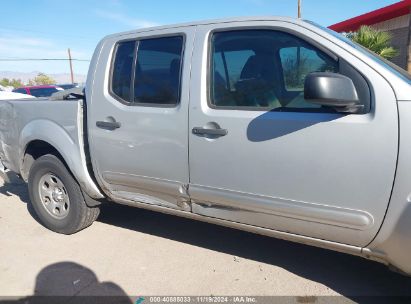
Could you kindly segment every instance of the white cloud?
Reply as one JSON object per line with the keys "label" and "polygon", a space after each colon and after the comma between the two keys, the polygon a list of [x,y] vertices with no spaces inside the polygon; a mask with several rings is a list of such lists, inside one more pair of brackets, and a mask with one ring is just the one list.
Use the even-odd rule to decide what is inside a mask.
{"label": "white cloud", "polygon": [[[60,45],[55,45],[51,40],[35,38],[31,37],[23,37],[19,34],[18,38],[14,37],[6,36],[0,36],[0,57],[3,58],[65,58],[67,57],[67,49]],[[84,59],[89,59],[90,54],[81,51],[73,50],[72,53],[73,57]]]}
{"label": "white cloud", "polygon": [[110,20],[115,21],[121,24],[135,28],[138,28],[151,27],[159,25],[159,24],[154,22],[142,19],[137,18],[133,18],[121,13],[110,12],[99,9],[95,10],[95,12],[97,15],[103,18]]}
{"label": "white cloud", "polygon": [[[0,33],[0,58],[5,59],[37,59],[41,58],[60,59],[64,59],[68,57],[66,46],[53,42],[52,40],[27,36],[23,36],[19,33],[11,34],[13,33]],[[41,71],[48,73],[57,73],[66,71],[68,65],[67,61],[0,61],[0,70],[4,71],[5,70],[25,72],[34,70]],[[79,59],[91,59],[91,53],[82,51],[77,49],[72,49],[72,57]],[[76,72],[85,74],[87,71],[89,62],[74,62],[78,68]]]}
{"label": "white cloud", "polygon": [[23,46],[50,46],[51,42],[48,40],[29,37],[20,37],[20,35],[18,36],[13,36],[15,37],[10,36],[6,36],[0,37],[0,46],[3,44],[7,44]]}

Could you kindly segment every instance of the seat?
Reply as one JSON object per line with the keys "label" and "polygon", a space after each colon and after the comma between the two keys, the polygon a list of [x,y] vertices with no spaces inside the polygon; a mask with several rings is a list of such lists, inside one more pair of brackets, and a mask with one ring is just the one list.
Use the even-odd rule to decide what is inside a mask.
{"label": "seat", "polygon": [[262,78],[264,78],[262,77],[268,78],[269,74],[266,67],[265,67],[269,63],[265,62],[266,56],[258,55],[260,56],[254,55],[249,57],[241,72],[240,79]]}
{"label": "seat", "polygon": [[213,101],[214,105],[219,106],[235,106],[235,104],[233,104],[233,97],[228,87],[227,81],[225,79],[218,71],[214,70],[213,83],[212,85],[213,89]]}
{"label": "seat", "polygon": [[239,106],[256,107],[268,107],[273,108],[281,106],[276,94],[275,89],[276,80],[275,73],[274,56],[262,54],[252,56],[248,59],[241,72],[239,81],[235,84],[236,92],[236,99]]}

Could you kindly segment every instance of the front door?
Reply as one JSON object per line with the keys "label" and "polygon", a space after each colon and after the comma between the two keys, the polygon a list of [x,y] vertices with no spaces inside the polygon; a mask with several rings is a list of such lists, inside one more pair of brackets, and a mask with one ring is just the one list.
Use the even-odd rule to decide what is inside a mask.
{"label": "front door", "polygon": [[[202,62],[193,66],[191,87],[189,164],[190,168],[190,181],[189,192],[193,200],[193,212],[204,215],[311,237],[364,247],[372,240],[381,225],[388,203],[395,173],[398,139],[398,123],[395,97],[388,83],[371,68],[357,58],[324,38],[301,26],[279,22],[233,23],[216,28],[212,25],[201,26],[197,31],[193,62]],[[330,109],[309,103],[304,98],[304,79],[309,72],[327,72],[342,73],[353,80],[364,108],[361,114],[340,114]]]}
{"label": "front door", "polygon": [[109,63],[98,62],[94,83],[104,83],[104,87],[93,88],[91,101],[88,105],[91,155],[95,172],[101,186],[114,198],[156,204],[178,209],[177,203],[184,195],[185,184],[188,184],[188,148],[187,129],[190,65],[194,33],[190,27],[170,30],[152,31],[129,34],[106,41],[101,52],[100,59]]}

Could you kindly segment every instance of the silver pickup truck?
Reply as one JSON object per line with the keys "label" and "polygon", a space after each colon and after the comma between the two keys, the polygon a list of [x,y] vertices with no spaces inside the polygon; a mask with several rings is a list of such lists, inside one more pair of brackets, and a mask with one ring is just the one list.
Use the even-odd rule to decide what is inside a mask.
{"label": "silver pickup truck", "polygon": [[374,55],[336,33],[310,22],[286,18],[262,17],[219,20],[143,29],[107,36],[97,46],[90,65],[84,97],[58,101],[45,99],[5,101],[0,102],[0,155],[2,172],[14,171],[27,181],[32,206],[42,224],[57,233],[72,234],[92,224],[99,214],[99,205],[103,202],[115,202],[227,226],[284,239],[353,254],[384,263],[403,273],[411,274],[411,79],[406,72]]}

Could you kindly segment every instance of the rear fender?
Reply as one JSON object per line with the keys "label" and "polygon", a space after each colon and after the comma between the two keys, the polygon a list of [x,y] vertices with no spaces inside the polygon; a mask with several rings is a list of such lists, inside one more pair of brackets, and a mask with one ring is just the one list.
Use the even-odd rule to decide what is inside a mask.
{"label": "rear fender", "polygon": [[49,144],[57,150],[62,157],[81,187],[91,198],[98,199],[104,198],[104,195],[100,191],[89,174],[87,167],[84,150],[84,146],[81,128],[74,126],[65,126],[64,128],[51,120],[40,119],[32,121],[25,126],[21,132],[19,142],[19,147],[23,147],[19,154],[20,156],[20,172],[23,165],[24,158],[28,145],[33,141],[40,140]]}

